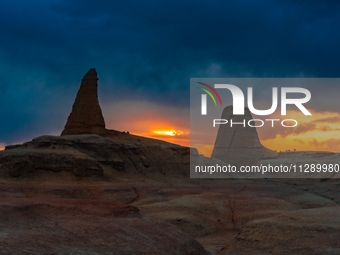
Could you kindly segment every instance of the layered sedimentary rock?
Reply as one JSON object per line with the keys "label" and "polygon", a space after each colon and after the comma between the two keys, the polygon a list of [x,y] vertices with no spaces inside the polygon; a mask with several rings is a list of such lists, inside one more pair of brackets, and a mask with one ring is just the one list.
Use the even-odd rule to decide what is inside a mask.
{"label": "layered sedimentary rock", "polygon": [[149,176],[152,178],[165,178],[166,176],[177,177],[189,176],[188,170],[190,150],[189,148],[157,140],[140,137],[132,135],[120,135],[114,136],[114,139],[92,134],[83,134],[81,135],[53,136],[42,136],[34,139],[21,145],[7,146],[5,151],[0,151],[0,178],[14,177],[29,178],[33,179],[42,177],[46,178],[53,173],[63,172],[65,178],[69,179],[73,177],[92,177],[112,179],[124,174],[128,174],[139,175],[144,177]]}
{"label": "layered sedimentary rock", "polygon": [[106,134],[105,123],[100,106],[98,100],[97,85],[97,73],[95,69],[90,69],[86,74],[82,80],[81,85],[72,108],[72,111],[68,118],[67,122],[63,131],[61,135],[82,134]]}
{"label": "layered sedimentary rock", "polygon": [[[268,149],[263,146],[260,141],[255,127],[251,127],[247,124],[249,120],[253,119],[251,114],[248,108],[245,108],[245,115],[233,115],[233,106],[228,106],[224,108],[221,118],[229,121],[229,124],[220,125],[211,157],[217,159],[224,161],[224,162],[237,165],[242,164],[253,164],[262,159],[272,158],[278,156],[275,152]],[[230,125],[230,119],[235,123],[241,123],[245,122],[245,126],[241,124]]]}

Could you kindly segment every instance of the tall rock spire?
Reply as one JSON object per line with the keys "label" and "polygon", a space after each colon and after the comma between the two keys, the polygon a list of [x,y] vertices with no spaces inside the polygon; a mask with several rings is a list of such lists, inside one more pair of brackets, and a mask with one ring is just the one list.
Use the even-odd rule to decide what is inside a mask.
{"label": "tall rock spire", "polygon": [[[227,163],[236,165],[243,164],[253,164],[262,159],[272,158],[278,156],[275,152],[268,149],[262,145],[259,138],[255,127],[249,127],[247,124],[244,128],[242,124],[238,124],[231,126],[226,124],[224,125],[220,125],[211,157],[217,159],[219,159]],[[245,115],[233,115],[233,106],[226,106],[223,111],[221,119],[231,120],[235,123],[248,123],[249,120],[253,119],[251,114],[248,108],[245,108]]]}
{"label": "tall rock spire", "polygon": [[97,79],[98,81],[96,69],[92,68],[86,74],[82,80],[81,84],[74,103],[72,109],[72,111],[68,118],[67,122],[63,131],[61,135],[80,134],[104,134],[106,131],[105,127],[105,123],[99,103],[98,99],[97,86],[98,88]]}

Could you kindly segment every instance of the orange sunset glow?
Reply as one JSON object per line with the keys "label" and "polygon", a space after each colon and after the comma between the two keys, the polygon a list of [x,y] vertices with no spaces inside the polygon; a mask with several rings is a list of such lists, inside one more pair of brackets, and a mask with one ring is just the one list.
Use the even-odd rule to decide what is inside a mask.
{"label": "orange sunset glow", "polygon": [[[179,108],[157,105],[146,102],[122,102],[112,106],[112,109],[122,108],[126,109],[124,112],[110,111],[110,106],[106,111],[107,127],[122,131],[128,131],[132,134],[153,138],[185,146],[190,146],[190,127],[188,119],[189,112]],[[311,111],[312,116],[306,116],[298,111],[287,111],[287,119],[294,119],[298,121],[297,127],[288,128],[282,127],[279,121],[273,129],[270,124],[257,129],[260,140],[263,145],[270,149],[278,151],[292,150],[305,151],[327,151],[340,152],[340,114],[337,112],[325,112]],[[217,130],[201,130],[204,134],[201,141],[192,141],[191,146],[197,148],[200,154],[210,157],[216,137]],[[270,118],[283,119],[282,116],[273,114]]]}
{"label": "orange sunset glow", "polygon": [[172,123],[166,124],[158,124],[162,122],[160,121],[162,120],[155,120],[153,124],[153,122],[141,123],[139,123],[138,128],[139,126],[139,131],[133,132],[131,133],[138,135],[146,137],[158,139],[166,141],[171,143],[175,143],[184,146],[190,146],[189,134],[189,130],[185,131],[173,128],[166,128],[166,126],[170,126],[171,127],[175,125],[171,124]]}
{"label": "orange sunset glow", "polygon": [[[340,114],[337,112],[323,112],[311,111],[312,116],[306,116],[297,111],[287,111],[287,119],[294,119],[298,121],[298,125],[296,127],[286,128],[281,126],[279,122],[274,128],[269,125],[265,125],[257,129],[258,134],[262,144],[272,150],[276,150],[277,152],[289,150],[293,151],[294,149],[298,151],[325,151],[340,152]],[[201,154],[210,157],[213,149],[213,143],[214,145],[216,134],[206,138],[206,140],[200,143],[192,144],[192,146],[197,148]],[[282,117],[273,115],[271,118],[282,119]]]}
{"label": "orange sunset glow", "polygon": [[167,130],[154,130],[153,133],[157,135],[168,136],[175,136],[184,134],[184,132],[179,130],[169,129],[165,129]]}
{"label": "orange sunset glow", "polygon": [[4,143],[0,143],[0,150],[4,150],[5,148],[5,144]]}
{"label": "orange sunset glow", "polygon": [[327,151],[340,152],[340,114],[336,112],[318,112],[312,111],[312,116],[305,116],[300,114],[300,113],[292,111],[288,113],[290,117],[288,118],[296,119],[299,123],[297,127],[291,128],[282,128],[276,129],[276,134],[267,130],[263,130],[264,132],[259,131],[259,136],[263,145],[271,149],[279,151],[292,150],[294,149],[302,151]]}
{"label": "orange sunset glow", "polygon": [[[190,141],[189,137],[190,131],[188,118],[189,112],[180,108],[165,106],[143,101],[138,101],[128,102],[124,101],[103,107],[107,126],[107,128],[123,131],[127,131],[131,134],[157,139],[185,146],[190,146]],[[124,112],[118,112],[114,109],[120,109],[125,108]]]}
{"label": "orange sunset glow", "polygon": [[[321,112],[311,111],[312,116],[301,115],[300,111],[290,111],[286,114],[291,119],[296,119],[298,122],[298,126],[291,128],[285,128],[279,125],[274,128],[267,125],[257,129],[261,143],[268,148],[277,152],[296,149],[298,151],[327,151],[340,152],[340,114],[337,112]],[[190,130],[187,116],[185,110],[183,114],[178,114],[179,110],[175,108],[156,106],[149,103],[142,102],[137,102],[135,106],[131,108],[131,102],[129,106],[132,110],[120,115],[112,114],[108,111],[106,112],[107,118],[107,128],[123,131],[128,131],[132,134],[157,139],[184,146],[190,146]],[[211,130],[207,130],[204,140],[193,143],[191,146],[197,148],[200,154],[210,157],[212,152],[216,136]],[[0,142],[0,150],[4,150],[5,144]],[[272,116],[270,117],[280,119],[281,116]],[[141,111],[142,109],[147,111],[148,115]]]}

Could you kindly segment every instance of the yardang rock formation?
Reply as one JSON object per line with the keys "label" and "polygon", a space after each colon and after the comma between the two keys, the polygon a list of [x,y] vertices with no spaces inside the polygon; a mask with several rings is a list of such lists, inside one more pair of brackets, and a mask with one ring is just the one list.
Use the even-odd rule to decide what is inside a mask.
{"label": "yardang rock formation", "polygon": [[[220,125],[211,157],[217,159],[221,160],[227,163],[236,165],[243,164],[254,164],[263,159],[272,158],[278,156],[275,152],[268,149],[261,144],[255,127],[249,127],[247,124],[244,128],[241,123],[231,126],[229,125]],[[245,119],[245,123],[246,123],[253,118],[248,108],[245,108],[245,114],[241,116],[239,115],[233,115],[233,106],[226,106],[223,111],[221,119],[233,120],[233,122],[242,123]]]}
{"label": "yardang rock formation", "polygon": [[72,108],[72,111],[68,118],[67,122],[63,131],[61,135],[82,134],[106,134],[105,123],[99,103],[98,99],[97,86],[98,88],[97,79],[98,81],[96,69],[92,68],[86,74],[82,80],[81,85]]}
{"label": "yardang rock formation", "polygon": [[184,147],[159,140],[142,137],[114,130],[107,130],[98,100],[97,89],[97,72],[91,68],[84,76],[70,115],[61,136],[41,136],[23,144],[6,146],[6,150],[0,153],[0,177],[40,178],[47,178],[52,173],[63,172],[63,178],[70,180],[74,177],[81,178],[81,177],[98,178],[109,180],[119,177],[124,173],[138,175],[143,177],[160,178],[172,176],[180,177],[189,176],[188,168],[190,151],[189,147]]}

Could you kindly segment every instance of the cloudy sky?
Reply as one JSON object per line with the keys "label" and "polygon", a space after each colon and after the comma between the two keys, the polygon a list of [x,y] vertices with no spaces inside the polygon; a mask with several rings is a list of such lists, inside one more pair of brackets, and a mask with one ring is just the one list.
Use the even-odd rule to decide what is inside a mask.
{"label": "cloudy sky", "polygon": [[158,135],[153,131],[162,130],[177,133],[175,142],[186,140],[189,130],[189,81],[191,77],[339,77],[340,55],[340,1],[299,0],[271,1],[254,0],[226,1],[219,0],[209,1],[177,1],[67,0],[37,0],[15,1],[0,0],[0,89],[1,93],[0,110],[0,145],[23,142],[44,134],[61,134],[83,75],[93,66],[99,74],[99,98],[108,128],[146,135]]}

